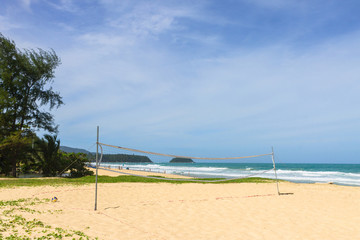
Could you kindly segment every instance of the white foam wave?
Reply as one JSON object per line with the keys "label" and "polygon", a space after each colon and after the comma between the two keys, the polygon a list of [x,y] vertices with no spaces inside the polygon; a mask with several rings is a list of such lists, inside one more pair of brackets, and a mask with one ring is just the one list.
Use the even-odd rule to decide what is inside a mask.
{"label": "white foam wave", "polygon": [[360,177],[360,174],[350,173],[341,172],[335,171],[312,171],[294,170],[285,170],[279,169],[276,171],[280,174],[285,174],[289,173],[294,174],[311,174],[328,175],[332,175],[349,174],[353,174],[359,177]]}
{"label": "white foam wave", "polygon": [[360,186],[360,174],[356,173],[335,172],[327,171],[313,171],[315,172],[309,171],[299,171],[283,170],[279,170],[278,172],[278,176],[280,179],[292,181],[303,182],[316,182],[323,183],[332,182],[337,184],[352,185]]}
{"label": "white foam wave", "polygon": [[[263,173],[264,170],[255,170],[254,168],[248,167],[241,169],[222,167],[215,166],[203,167],[205,166],[189,165],[186,166],[182,165],[165,165],[154,163],[135,164],[121,163],[102,163],[102,166],[108,166],[116,168],[120,166],[134,170],[150,170],[156,172],[163,172],[186,175],[205,177],[218,177],[233,178],[244,177],[252,175],[256,175],[260,177],[275,178],[274,171]],[[316,182],[323,183],[332,182],[338,184],[360,186],[360,173],[350,173],[335,171],[310,171],[298,170],[278,169],[277,174],[279,179],[297,182],[309,182],[307,183]]]}

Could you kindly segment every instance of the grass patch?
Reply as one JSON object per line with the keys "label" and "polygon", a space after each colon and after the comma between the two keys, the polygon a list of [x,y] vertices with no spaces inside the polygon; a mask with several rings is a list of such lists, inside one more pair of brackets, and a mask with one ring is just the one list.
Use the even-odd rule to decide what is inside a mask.
{"label": "grass patch", "polygon": [[[29,186],[48,186],[71,185],[76,185],[93,184],[95,181],[95,176],[85,176],[87,177],[75,178],[49,178],[27,179],[22,178],[20,179],[14,179],[8,180],[6,179],[0,180],[0,188],[8,187]],[[134,176],[122,175],[117,177],[103,176],[98,176],[98,183],[115,183],[130,182],[153,183],[164,183],[162,182],[178,184],[189,183],[206,183],[206,181],[217,180],[221,180],[218,178],[203,178],[197,180],[202,180],[205,182],[179,179],[180,180],[168,180],[165,178],[157,179]],[[213,183],[270,183],[276,181],[272,179],[261,178],[257,177],[248,178],[232,180],[218,182]]]}

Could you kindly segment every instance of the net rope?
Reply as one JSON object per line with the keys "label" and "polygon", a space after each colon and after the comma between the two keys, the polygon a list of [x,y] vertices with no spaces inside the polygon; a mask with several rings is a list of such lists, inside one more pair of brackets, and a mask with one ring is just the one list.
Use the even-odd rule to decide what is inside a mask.
{"label": "net rope", "polygon": [[[275,171],[275,168],[273,168],[256,173],[250,174],[249,175],[232,178],[226,178],[210,180],[202,179],[191,178],[187,179],[179,178],[167,178],[152,176],[148,176],[130,173],[127,173],[111,169],[100,168],[104,170],[132,176],[148,178],[153,179],[157,179],[175,181],[179,181],[202,182],[208,183],[215,182],[221,182],[248,178],[263,174],[273,170]],[[98,142],[99,145],[101,153],[100,158],[98,162],[100,164],[102,160],[103,154],[103,147],[101,146],[104,146],[121,149],[123,150],[137,152],[147,154],[162,156],[180,158],[202,159],[213,160],[224,160],[237,159],[252,158],[270,155],[273,155],[273,153],[264,154],[248,156],[239,157],[221,158],[216,158],[196,157],[182,156],[167,154],[158,153],[129,148],[117,146],[112,145]]]}
{"label": "net rope", "polygon": [[246,156],[238,157],[220,157],[222,158],[214,157],[199,157],[183,156],[168,154],[159,153],[141,150],[123,147],[111,145],[99,142],[98,144],[101,145],[116,148],[134,152],[137,152],[147,154],[162,156],[177,158],[186,158],[202,160],[228,160],[237,159],[252,158],[270,155],[272,155],[272,153],[263,154],[257,155]]}

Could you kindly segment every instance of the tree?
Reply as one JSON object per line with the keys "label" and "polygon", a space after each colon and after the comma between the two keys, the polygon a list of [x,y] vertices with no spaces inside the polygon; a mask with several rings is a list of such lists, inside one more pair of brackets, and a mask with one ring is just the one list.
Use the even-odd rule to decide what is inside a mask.
{"label": "tree", "polygon": [[64,164],[62,164],[59,152],[60,144],[60,140],[58,140],[56,135],[53,136],[45,134],[43,138],[36,141],[36,151],[34,154],[37,161],[38,171],[41,171],[44,176],[55,176],[64,168]]}
{"label": "tree", "polygon": [[66,169],[63,169],[63,171],[68,170],[70,171],[70,177],[81,177],[89,175],[93,175],[93,171],[91,171],[86,168],[86,163],[90,161],[89,160],[87,155],[83,153],[69,153],[61,152],[61,157],[63,162],[67,164]]}
{"label": "tree", "polygon": [[[0,172],[7,174],[8,176],[12,169],[18,169],[20,163],[27,163],[28,160],[31,159],[31,155],[32,151],[31,147],[31,143],[33,135],[30,131],[16,131],[2,141],[2,143],[0,146],[0,157],[1,161],[0,168]],[[10,159],[17,159],[17,162],[11,162]],[[16,177],[16,170],[15,175]]]}
{"label": "tree", "polygon": [[45,138],[39,139],[35,142],[36,150],[34,153],[37,167],[36,166],[35,170],[43,174],[43,176],[58,176],[65,172],[69,172],[69,177],[80,177],[93,174],[93,172],[87,169],[85,164],[89,161],[86,154],[80,153],[67,153],[60,151],[60,140],[58,140],[56,135],[53,136],[49,135],[44,135]]}
{"label": "tree", "polygon": [[[52,114],[44,110],[44,106],[48,106],[50,110],[63,104],[62,99],[59,93],[54,91],[51,86],[53,82],[55,69],[60,64],[60,60],[54,50],[46,51],[39,49],[35,50],[31,49],[22,51],[17,48],[14,42],[6,38],[0,33],[0,129],[0,145],[13,133],[24,130],[31,131],[41,129],[45,130],[51,133],[56,133],[57,129]],[[11,161],[13,176],[16,176],[16,167],[18,160],[13,156],[10,155],[1,157]]]}

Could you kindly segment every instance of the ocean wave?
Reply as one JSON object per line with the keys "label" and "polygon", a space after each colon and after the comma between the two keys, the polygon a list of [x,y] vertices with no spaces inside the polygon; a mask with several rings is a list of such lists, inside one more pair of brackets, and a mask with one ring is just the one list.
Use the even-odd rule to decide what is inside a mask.
{"label": "ocean wave", "polygon": [[[277,169],[277,172],[280,173],[286,174],[287,173],[294,173],[301,174],[305,173],[318,174],[334,175],[343,174],[348,174],[344,172],[334,171],[314,171],[298,170],[289,170]],[[358,174],[359,175],[360,177],[360,174]]]}
{"label": "ocean wave", "polygon": [[134,170],[144,170],[148,169],[155,170],[160,170],[169,172],[173,171],[174,172],[192,172],[196,171],[205,172],[212,172],[225,171],[229,169],[225,167],[203,167],[183,166],[175,166],[163,165],[148,163],[150,164],[142,164],[122,163],[102,163],[101,166],[109,166],[113,168],[116,168],[120,166],[127,168],[127,167]]}
{"label": "ocean wave", "polygon": [[[250,166],[240,166],[236,167],[228,165],[221,166],[213,164],[209,164],[208,166],[194,164],[186,165],[177,165],[157,163],[146,163],[142,164],[134,163],[102,163],[101,166],[109,166],[115,168],[120,167],[118,166],[128,167],[133,170],[149,170],[154,171],[171,173],[184,175],[188,175],[200,177],[210,177],[233,178],[245,177],[254,175],[267,178],[275,178],[274,171],[271,171],[264,173],[264,166],[260,168],[256,166],[248,167]],[[279,179],[296,182],[307,182],[305,183],[317,182],[321,183],[332,182],[338,184],[360,186],[360,173],[354,172],[350,173],[338,171],[324,171],[294,170],[281,168],[277,170],[277,175]]]}

